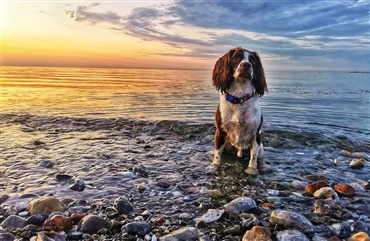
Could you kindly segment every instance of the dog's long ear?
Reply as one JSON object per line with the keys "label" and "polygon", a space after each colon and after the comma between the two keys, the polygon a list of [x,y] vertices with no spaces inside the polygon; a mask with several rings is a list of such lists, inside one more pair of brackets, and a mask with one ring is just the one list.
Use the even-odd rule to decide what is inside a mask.
{"label": "dog's long ear", "polygon": [[215,86],[217,90],[220,90],[222,94],[223,93],[227,92],[231,85],[233,78],[231,69],[230,64],[230,60],[235,50],[230,50],[230,51],[223,56],[223,57],[219,58],[214,67],[212,77],[213,82],[213,86]]}
{"label": "dog's long ear", "polygon": [[268,92],[267,83],[266,84],[265,73],[262,64],[261,59],[258,53],[257,52],[253,52],[254,56],[255,54],[256,62],[253,76],[253,80],[252,80],[256,90],[256,92],[259,96],[263,96],[265,92]]}

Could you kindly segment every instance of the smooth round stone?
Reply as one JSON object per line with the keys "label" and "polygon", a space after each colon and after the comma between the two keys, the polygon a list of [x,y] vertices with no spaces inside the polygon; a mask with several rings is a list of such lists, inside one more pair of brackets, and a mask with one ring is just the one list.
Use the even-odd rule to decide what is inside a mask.
{"label": "smooth round stone", "polygon": [[125,214],[128,214],[132,212],[133,210],[133,208],[131,204],[128,199],[124,197],[120,197],[115,200],[114,206],[118,212]]}
{"label": "smooth round stone", "polygon": [[316,191],[323,187],[328,187],[328,184],[324,181],[319,181],[306,185],[305,190],[309,195],[313,196]]}
{"label": "smooth round stone", "polygon": [[86,233],[91,234],[96,233],[101,229],[107,227],[107,222],[102,218],[96,215],[88,215],[83,218],[82,217],[80,231]]}
{"label": "smooth round stone", "polygon": [[65,174],[57,174],[55,177],[58,182],[66,181],[71,179],[72,177],[71,175]]}
{"label": "smooth round stone", "polygon": [[244,235],[242,239],[242,241],[257,241],[255,240],[262,241],[272,241],[271,236],[271,232],[268,228],[261,226],[254,226],[252,229],[247,231]]}
{"label": "smooth round stone", "polygon": [[364,167],[365,165],[364,161],[362,160],[364,159],[353,159],[349,164],[350,167],[354,169],[359,169]]}
{"label": "smooth round stone", "polygon": [[349,241],[370,241],[370,237],[364,232],[361,232],[357,233],[352,236],[347,240]]}
{"label": "smooth round stone", "polygon": [[57,211],[61,211],[61,212],[65,211],[66,207],[61,201],[53,197],[44,197],[32,200],[29,204],[28,211],[32,214],[30,215],[37,214],[50,214],[53,212]]}
{"label": "smooth round stone", "polygon": [[68,188],[75,191],[82,191],[84,190],[86,186],[84,181],[81,179],[77,179],[79,180],[75,180],[77,181]]}
{"label": "smooth round stone", "polygon": [[9,215],[0,225],[1,227],[11,229],[24,228],[26,224],[26,219],[23,218],[16,215]]}
{"label": "smooth round stone", "polygon": [[151,230],[151,228],[148,222],[143,221],[141,222],[132,222],[127,224],[122,227],[121,232],[122,233],[126,233],[135,235],[144,236],[150,232]]}
{"label": "smooth round stone", "polygon": [[233,200],[229,203],[224,205],[226,212],[232,215],[237,215],[244,212],[257,208],[257,206],[255,202],[252,198],[246,197],[240,197]]}
{"label": "smooth round stone", "polygon": [[31,224],[38,226],[40,226],[47,220],[48,216],[47,214],[35,214],[26,219],[26,225]]}
{"label": "smooth round stone", "polygon": [[314,226],[308,219],[301,215],[297,213],[289,211],[281,210],[275,210],[271,213],[269,221],[274,224],[278,224],[282,225],[286,228],[295,228],[300,230],[304,233],[311,233],[315,232],[315,228]]}
{"label": "smooth round stone", "polygon": [[337,193],[330,187],[322,187],[314,193],[314,197],[318,199],[329,199],[339,201],[339,198]]}
{"label": "smooth round stone", "polygon": [[193,217],[188,213],[183,213],[179,215],[179,218],[182,219],[190,219]]}
{"label": "smooth round stone", "polygon": [[351,186],[347,184],[337,184],[334,186],[334,190],[336,191],[340,194],[344,196],[350,197],[354,196],[355,193],[355,189]]}
{"label": "smooth round stone", "polygon": [[278,241],[298,241],[296,240],[303,241],[309,241],[309,239],[304,234],[297,230],[282,230],[284,231],[279,231],[276,236],[277,240]]}

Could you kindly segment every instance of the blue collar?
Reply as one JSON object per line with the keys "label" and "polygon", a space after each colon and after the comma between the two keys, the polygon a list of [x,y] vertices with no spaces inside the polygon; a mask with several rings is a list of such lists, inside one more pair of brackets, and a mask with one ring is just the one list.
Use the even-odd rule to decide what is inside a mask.
{"label": "blue collar", "polygon": [[226,92],[225,97],[226,95],[226,100],[231,103],[234,104],[242,104],[250,99],[254,96],[254,93],[250,94],[247,94],[247,95],[240,98],[235,96],[233,96]]}

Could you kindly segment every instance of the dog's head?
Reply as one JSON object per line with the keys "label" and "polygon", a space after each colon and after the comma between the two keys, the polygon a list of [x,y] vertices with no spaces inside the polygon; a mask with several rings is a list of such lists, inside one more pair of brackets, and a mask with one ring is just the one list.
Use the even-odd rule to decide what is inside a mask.
{"label": "dog's head", "polygon": [[214,67],[213,74],[212,78],[214,86],[223,93],[227,92],[231,85],[233,81],[252,81],[255,88],[256,93],[260,96],[264,96],[265,90],[267,93],[267,87],[264,70],[261,62],[260,57],[256,52],[252,52],[247,50],[240,47],[238,47],[231,50],[222,57],[218,59]]}

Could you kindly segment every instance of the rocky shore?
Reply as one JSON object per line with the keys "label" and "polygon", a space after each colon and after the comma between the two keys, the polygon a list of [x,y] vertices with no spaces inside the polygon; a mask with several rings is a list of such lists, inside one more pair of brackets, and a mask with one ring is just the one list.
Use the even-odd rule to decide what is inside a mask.
{"label": "rocky shore", "polygon": [[242,173],[246,165],[247,156],[241,160],[236,159],[235,155],[226,153],[221,168],[215,171],[211,167],[213,125],[186,125],[167,122],[146,123],[121,119],[108,120],[56,119],[52,121],[37,117],[10,118],[2,124],[2,135],[19,137],[8,141],[2,141],[0,181],[0,240],[148,240],[242,240],[246,241],[259,240],[291,241],[296,240],[332,241],[343,240],[369,240],[370,228],[369,143],[353,144],[353,140],[335,137],[331,139],[316,133],[295,133],[268,129],[264,131],[265,160],[269,167],[260,171],[260,175],[253,177]]}

